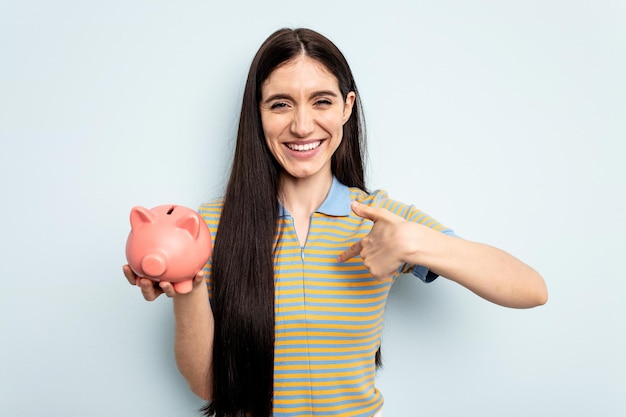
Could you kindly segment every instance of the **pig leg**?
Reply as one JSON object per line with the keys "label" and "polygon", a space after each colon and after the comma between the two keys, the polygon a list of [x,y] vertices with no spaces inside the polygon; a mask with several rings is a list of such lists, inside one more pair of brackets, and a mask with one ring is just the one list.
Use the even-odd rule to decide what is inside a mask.
{"label": "pig leg", "polygon": [[189,279],[191,280],[187,280],[173,283],[174,288],[178,293],[185,294],[190,292],[193,288],[193,280]]}

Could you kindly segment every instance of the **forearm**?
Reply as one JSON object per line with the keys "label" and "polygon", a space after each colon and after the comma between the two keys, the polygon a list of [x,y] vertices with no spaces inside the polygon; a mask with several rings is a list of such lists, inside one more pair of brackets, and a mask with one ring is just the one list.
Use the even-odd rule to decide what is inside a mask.
{"label": "forearm", "polygon": [[180,294],[174,297],[175,333],[175,356],[178,369],[187,381],[191,390],[200,397],[206,400],[211,398],[212,390],[212,361],[214,326],[213,314],[210,307],[206,285],[202,283],[187,294]]}
{"label": "forearm", "polygon": [[436,273],[460,284],[487,300],[503,306],[515,308],[529,308],[544,304],[547,300],[547,290],[543,278],[532,268],[506,252],[491,246],[445,235],[423,227],[419,227],[414,231],[409,262],[426,266]]}

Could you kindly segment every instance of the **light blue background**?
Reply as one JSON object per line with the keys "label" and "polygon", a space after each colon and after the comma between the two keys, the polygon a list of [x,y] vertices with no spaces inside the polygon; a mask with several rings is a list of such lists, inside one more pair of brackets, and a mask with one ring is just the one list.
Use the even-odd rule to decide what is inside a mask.
{"label": "light blue background", "polygon": [[310,26],[329,36],[343,50],[355,72],[370,129],[369,187],[387,189],[392,197],[418,206],[467,238],[497,245],[531,264],[543,274],[551,291],[548,305],[524,312],[497,307],[444,279],[428,286],[406,276],[391,290],[383,342],[385,366],[379,378],[387,416],[577,416],[612,417],[626,415],[625,273],[626,231],[626,4],[622,1],[345,1],[45,1],[0,1],[0,279],[0,413],[4,416],[197,416],[201,402],[188,391],[174,364],[171,301],[166,298],[147,304],[121,274],[130,207],[174,202],[194,207],[222,192],[237,126],[238,109],[248,64],[263,39],[278,27]]}

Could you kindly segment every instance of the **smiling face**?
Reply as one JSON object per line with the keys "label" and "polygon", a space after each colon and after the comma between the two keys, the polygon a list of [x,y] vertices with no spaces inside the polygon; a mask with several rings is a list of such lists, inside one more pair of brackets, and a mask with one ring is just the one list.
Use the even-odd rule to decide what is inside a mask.
{"label": "smiling face", "polygon": [[282,167],[285,175],[298,179],[331,176],[331,158],[341,142],[343,134],[343,126],[349,119],[355,98],[355,92],[349,92],[345,100],[341,95],[337,79],[324,65],[305,55],[303,55],[276,68],[265,81],[261,91],[260,112],[266,142],[273,155]]}

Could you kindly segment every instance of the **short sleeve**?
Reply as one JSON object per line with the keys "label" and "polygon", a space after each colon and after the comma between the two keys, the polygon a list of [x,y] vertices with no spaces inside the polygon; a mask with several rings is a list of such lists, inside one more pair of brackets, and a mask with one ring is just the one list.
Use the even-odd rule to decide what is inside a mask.
{"label": "short sleeve", "polygon": [[[406,273],[410,273],[426,283],[430,283],[434,281],[439,275],[431,271],[427,267],[420,265],[405,265],[405,269],[401,272]],[[452,236],[458,237],[451,229],[447,229],[441,232],[443,233]]]}
{"label": "short sleeve", "polygon": [[[212,247],[214,247],[223,203],[223,199],[218,199],[201,205],[198,212],[205,222],[210,231],[212,243]],[[211,277],[212,255],[203,268],[205,279],[207,285],[210,299],[212,297],[212,284]]]}

